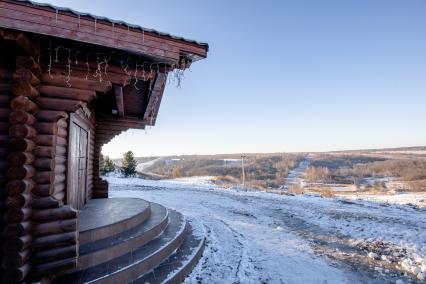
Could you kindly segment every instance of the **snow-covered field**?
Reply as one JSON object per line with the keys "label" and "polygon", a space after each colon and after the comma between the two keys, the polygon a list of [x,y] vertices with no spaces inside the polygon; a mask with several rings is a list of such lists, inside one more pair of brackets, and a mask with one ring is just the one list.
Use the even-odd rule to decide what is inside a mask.
{"label": "snow-covered field", "polygon": [[137,197],[160,203],[201,221],[207,232],[207,246],[202,259],[186,282],[191,283],[397,283],[422,282],[426,273],[426,210],[411,206],[361,200],[352,200],[340,198],[324,198],[313,196],[289,196],[260,192],[250,192],[220,189],[210,182],[210,177],[189,178],[176,180],[153,181],[133,178],[108,177],[111,197]]}

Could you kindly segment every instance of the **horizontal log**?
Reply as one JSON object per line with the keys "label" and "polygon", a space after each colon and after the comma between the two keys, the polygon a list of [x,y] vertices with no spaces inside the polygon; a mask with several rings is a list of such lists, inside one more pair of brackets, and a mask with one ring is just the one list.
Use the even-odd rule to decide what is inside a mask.
{"label": "horizontal log", "polygon": [[46,223],[34,224],[32,232],[34,236],[41,236],[57,234],[75,231],[77,231],[77,219],[67,219],[65,220],[59,220]]}
{"label": "horizontal log", "polygon": [[54,182],[57,183],[61,183],[65,181],[66,177],[67,176],[63,173],[57,173],[59,174],[55,174]]}
{"label": "horizontal log", "polygon": [[10,83],[0,83],[0,93],[8,93],[12,92],[12,84]]}
{"label": "horizontal log", "polygon": [[39,92],[45,96],[55,98],[61,98],[75,100],[80,101],[89,102],[95,98],[96,98],[96,91],[92,91],[72,88],[73,87],[63,87],[43,85],[38,88]]}
{"label": "horizontal log", "polygon": [[105,93],[110,90],[111,90],[112,86],[111,82],[107,81],[102,82],[91,80],[86,80],[82,78],[71,76],[69,82],[67,82],[67,76],[57,74],[50,76],[47,74],[42,74],[40,78],[42,83],[49,85],[63,87],[67,87],[70,85],[74,88],[87,90],[91,90],[99,92]]}
{"label": "horizontal log", "polygon": [[78,232],[74,231],[75,232],[69,232],[58,234],[52,235],[48,235],[34,238],[33,242],[32,243],[32,248],[35,250],[57,247],[73,245],[77,244],[78,236]]}
{"label": "horizontal log", "polygon": [[3,185],[7,182],[7,175],[3,173],[0,172],[0,184]]}
{"label": "horizontal log", "polygon": [[[66,165],[57,164],[55,167],[54,171],[56,175],[65,173],[66,171]],[[58,182],[57,180],[56,182]]]}
{"label": "horizontal log", "polygon": [[35,158],[33,154],[29,152],[13,152],[8,155],[8,160],[11,166],[17,166],[27,164],[31,164],[34,160]]}
{"label": "horizontal log", "polygon": [[10,167],[7,173],[8,179],[11,180],[17,180],[30,178],[34,176],[35,172],[35,170],[33,166],[29,165],[22,165],[20,166],[16,166]]}
{"label": "horizontal log", "polygon": [[0,68],[0,78],[1,80],[12,81],[13,79],[13,72],[10,70],[4,68]]}
{"label": "horizontal log", "polygon": [[20,180],[13,180],[8,182],[6,188],[9,195],[13,195],[27,194],[31,193],[35,185],[34,181],[31,179],[22,179]]}
{"label": "horizontal log", "polygon": [[32,223],[27,221],[25,222],[7,224],[3,232],[3,236],[8,239],[14,238],[21,237],[27,234],[29,234],[32,228]]}
{"label": "horizontal log", "polygon": [[68,115],[67,113],[63,111],[51,110],[39,110],[35,115],[38,121],[45,122],[55,122],[62,118],[68,119]]}
{"label": "horizontal log", "polygon": [[34,127],[37,131],[39,135],[56,135],[58,128],[57,122],[36,122],[34,125]]}
{"label": "horizontal log", "polygon": [[63,183],[57,183],[53,184],[40,184],[36,185],[33,191],[34,194],[40,197],[49,197],[56,192],[61,192],[65,190],[65,184]]}
{"label": "horizontal log", "polygon": [[12,86],[12,93],[16,96],[23,96],[31,98],[34,98],[38,96],[39,94],[39,92],[35,87],[28,83],[14,83]]}
{"label": "horizontal log", "polygon": [[34,150],[36,145],[35,144],[32,140],[21,138],[11,138],[10,140],[9,147],[13,150],[15,151],[30,152]]}
{"label": "horizontal log", "polygon": [[5,159],[10,152],[9,148],[4,147],[0,147],[0,157],[1,159]]}
{"label": "horizontal log", "polygon": [[70,112],[74,112],[80,107],[84,106],[84,102],[76,100],[63,99],[55,98],[42,97],[38,97],[35,99],[40,108],[52,110],[57,110]]}
{"label": "horizontal log", "polygon": [[31,275],[36,275],[34,276],[41,275],[50,274],[54,274],[58,272],[74,269],[77,265],[77,258],[75,257],[76,258],[71,258],[49,262],[41,264],[35,265],[32,268]]}
{"label": "horizontal log", "polygon": [[0,108],[0,119],[5,120],[9,118],[10,114],[12,111],[8,108]]}
{"label": "horizontal log", "polygon": [[10,196],[7,197],[5,202],[7,207],[10,209],[17,209],[26,207],[31,205],[31,203],[32,199],[30,194],[22,194],[18,195]]}
{"label": "horizontal log", "polygon": [[31,254],[29,249],[27,249],[13,254],[7,255],[3,258],[2,265],[2,267],[6,270],[10,270],[13,268],[19,267],[26,263],[29,259]]}
{"label": "horizontal log", "polygon": [[55,147],[56,149],[56,155],[58,155],[62,156],[66,154],[67,152],[67,148],[63,146],[57,146]]}
{"label": "horizontal log", "polygon": [[34,181],[38,184],[50,184],[54,182],[55,177],[55,173],[51,171],[40,171],[36,172],[33,178]]}
{"label": "horizontal log", "polygon": [[68,123],[66,119],[62,118],[58,120],[57,123],[58,127],[62,128],[66,128],[65,129],[68,127]]}
{"label": "horizontal log", "polygon": [[38,78],[34,75],[30,69],[24,68],[19,68],[15,70],[13,74],[13,78],[16,82],[21,83],[27,83],[33,86],[40,84],[40,82]]}
{"label": "horizontal log", "polygon": [[9,135],[5,134],[0,134],[0,147],[8,148],[6,147],[8,147],[10,138]]}
{"label": "horizontal log", "polygon": [[68,131],[66,129],[62,128],[58,128],[57,136],[64,138],[67,138],[68,134]]}
{"label": "horizontal log", "polygon": [[31,258],[34,264],[50,262],[55,260],[74,257],[78,254],[78,249],[77,245],[69,245],[71,246],[60,247],[42,250],[38,251],[34,251]]}
{"label": "horizontal log", "polygon": [[26,249],[31,245],[32,239],[31,235],[25,235],[25,236],[18,238],[14,238],[6,241],[3,245],[3,250],[6,254],[10,255],[18,253]]}
{"label": "horizontal log", "polygon": [[67,158],[64,156],[57,156],[53,159],[55,160],[55,164],[57,165],[61,164],[66,165],[67,163]]}
{"label": "horizontal log", "polygon": [[41,146],[51,146],[56,145],[65,146],[67,145],[67,141],[63,137],[59,137],[56,135],[42,134],[44,135],[38,135],[35,140],[36,143]]}
{"label": "horizontal log", "polygon": [[27,262],[21,266],[14,269],[8,269],[5,274],[5,283],[19,283],[23,281],[26,276],[30,273],[31,269],[31,265]]}
{"label": "horizontal log", "polygon": [[4,220],[8,223],[16,223],[26,221],[31,217],[32,212],[32,208],[31,207],[27,207],[25,208],[11,209],[7,210],[6,214],[4,216]]}
{"label": "horizontal log", "polygon": [[22,96],[19,96],[15,98],[10,102],[11,108],[15,111],[23,111],[31,113],[35,113],[36,112],[38,107],[37,106],[36,104],[26,97]]}
{"label": "horizontal log", "polygon": [[38,145],[45,146],[51,146],[55,145],[62,146],[67,146],[67,140],[64,138],[59,136],[53,135],[38,135],[35,140]]}
{"label": "horizontal log", "polygon": [[64,200],[65,196],[65,192],[63,191],[61,192],[54,192],[52,196],[54,198],[58,200]]}
{"label": "horizontal log", "polygon": [[9,107],[11,99],[12,99],[12,97],[0,92],[0,106]]}
{"label": "horizontal log", "polygon": [[56,208],[61,207],[63,204],[63,202],[52,197],[48,196],[49,197],[35,197],[32,202],[32,205],[33,209],[39,209]]}
{"label": "horizontal log", "polygon": [[[130,76],[122,74],[118,74],[108,71],[108,77],[104,76],[103,75],[104,79],[102,82],[106,82],[110,83],[124,86],[128,85],[130,80],[131,80]],[[73,77],[78,78],[85,80],[87,73],[87,69],[83,70],[82,68],[73,68],[72,73]],[[61,74],[62,71],[63,73],[63,66],[61,66],[57,64],[55,64],[55,65],[52,69],[52,70],[55,75],[52,76],[56,76],[56,74]],[[93,70],[89,75],[88,77],[88,81],[89,81],[99,82],[99,78],[97,81],[93,80],[91,80],[93,76],[94,72]]]}
{"label": "horizontal log", "polygon": [[56,147],[46,146],[37,146],[34,151],[35,156],[38,158],[54,158],[56,154]]}
{"label": "horizontal log", "polygon": [[35,121],[35,117],[29,113],[24,111],[19,110],[11,113],[9,117],[9,122],[12,124],[22,124],[33,125]]}
{"label": "horizontal log", "polygon": [[39,158],[34,161],[33,166],[39,171],[50,171],[54,169],[55,165],[55,160],[51,158]]}
{"label": "horizontal log", "polygon": [[9,136],[13,138],[24,138],[31,139],[35,138],[37,134],[36,130],[32,127],[28,125],[24,124],[15,124],[17,125],[12,125],[9,129]]}
{"label": "horizontal log", "polygon": [[8,170],[9,166],[9,162],[6,160],[0,160],[0,172],[6,172]]}
{"label": "horizontal log", "polygon": [[9,122],[1,121],[0,122],[0,133],[8,133],[8,131],[10,127],[10,126]]}
{"label": "horizontal log", "polygon": [[33,211],[32,218],[34,221],[39,222],[47,222],[56,220],[73,219],[77,218],[78,214],[78,211],[74,209],[69,205],[67,205],[57,208],[49,209],[37,210]]}

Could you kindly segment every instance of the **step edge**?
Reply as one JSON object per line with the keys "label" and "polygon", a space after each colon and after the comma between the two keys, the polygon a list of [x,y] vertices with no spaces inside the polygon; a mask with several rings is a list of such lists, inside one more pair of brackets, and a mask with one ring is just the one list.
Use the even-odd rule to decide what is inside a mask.
{"label": "step edge", "polygon": [[[120,226],[122,224],[130,221],[137,220],[137,224],[130,224],[130,226],[125,228],[126,229],[119,230],[118,229],[119,233],[124,232],[131,229],[140,224],[141,224],[150,218],[151,214],[151,204],[149,201],[146,209],[136,214],[131,217],[112,224],[106,225],[88,230],[79,233],[79,245],[90,243],[89,242],[99,241],[107,238],[112,236],[116,234],[115,230],[111,230],[115,232],[109,234],[105,232],[101,232],[107,228]],[[102,236],[98,238],[92,239],[92,234],[100,235]],[[138,220],[140,217],[142,220]]]}
{"label": "step edge", "polygon": [[143,275],[157,266],[173,254],[176,250],[182,244],[185,239],[185,233],[188,228],[188,223],[186,218],[183,215],[182,226],[176,234],[175,237],[157,250],[149,255],[135,262],[130,265],[124,267],[110,274],[85,282],[83,282],[87,284],[96,283],[115,283],[113,277],[118,275],[143,263],[149,261],[149,259],[162,252],[167,250],[170,247],[176,245],[174,249],[149,269],[143,272],[139,275],[133,278],[128,280],[129,281],[135,280]]}
{"label": "step edge", "polygon": [[[112,246],[107,247],[90,253],[85,254],[81,254],[79,258],[79,262],[77,268],[74,272],[75,272],[90,268],[100,264],[105,263],[113,259],[121,256],[129,252],[136,247],[138,248],[157,238],[163,234],[169,223],[169,211],[166,207],[166,213],[163,219],[157,224],[149,229],[141,235],[136,236],[122,241]],[[112,248],[119,250],[119,246],[130,246],[129,250],[125,249],[123,253],[111,254],[113,255],[108,257],[102,254],[108,253],[106,251]],[[140,243],[138,242],[142,239],[144,235],[150,234],[157,230],[158,228],[159,232],[146,240],[145,240]],[[95,258],[100,260],[89,265],[83,266],[88,258]]]}
{"label": "step edge", "polygon": [[183,281],[193,270],[196,267],[204,252],[206,244],[206,231],[204,226],[203,226],[200,221],[200,227],[202,227],[203,235],[202,239],[199,245],[195,249],[193,254],[192,255],[191,253],[190,260],[185,263],[176,273],[174,273],[168,277],[163,281],[163,284],[179,283]]}

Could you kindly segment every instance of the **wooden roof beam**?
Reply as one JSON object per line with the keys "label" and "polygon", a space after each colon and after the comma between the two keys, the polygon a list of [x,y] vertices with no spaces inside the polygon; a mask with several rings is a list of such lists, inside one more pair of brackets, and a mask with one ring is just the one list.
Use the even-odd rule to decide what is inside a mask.
{"label": "wooden roof beam", "polygon": [[124,117],[124,105],[123,94],[123,90],[122,86],[114,85],[113,90],[114,88],[114,93],[116,100],[118,113],[119,117]]}
{"label": "wooden roof beam", "polygon": [[143,119],[145,121],[146,125],[155,125],[155,121],[158,113],[162,98],[165,87],[165,85],[167,78],[167,74],[163,73],[158,73],[157,77],[153,86],[153,88],[150,95],[148,104],[144,114]]}

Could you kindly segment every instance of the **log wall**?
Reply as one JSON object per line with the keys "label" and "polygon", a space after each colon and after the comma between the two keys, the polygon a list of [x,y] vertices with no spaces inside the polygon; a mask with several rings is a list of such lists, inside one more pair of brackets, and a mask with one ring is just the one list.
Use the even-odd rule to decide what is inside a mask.
{"label": "log wall", "polygon": [[6,183],[7,196],[5,202],[7,210],[4,216],[5,226],[3,232],[4,241],[3,244],[3,251],[5,254],[2,261],[2,266],[6,271],[3,279],[4,283],[18,282],[22,281],[28,274],[32,268],[29,260],[31,257],[32,233],[33,223],[31,222],[32,204],[32,190],[34,187],[34,183],[33,179],[35,171],[33,164],[34,159],[35,139],[37,132],[34,126],[34,115],[37,111],[37,106],[32,100],[39,94],[35,87],[39,82],[31,69],[35,64],[32,59],[20,57],[16,61],[17,68],[14,72],[12,76],[14,82],[11,89],[14,97],[10,102],[9,123],[7,126],[9,129],[9,143],[7,161],[7,166]]}
{"label": "log wall", "polygon": [[[34,189],[34,198],[32,220],[34,224],[33,233],[34,240],[32,247],[33,252],[32,259],[34,266],[32,270],[33,276],[49,273],[55,273],[75,267],[78,259],[78,212],[69,205],[65,205],[67,201],[67,181],[69,122],[69,113],[75,113],[88,121],[93,130],[94,118],[90,119],[85,115],[88,111],[85,104],[96,96],[96,91],[64,87],[50,84],[55,84],[56,80],[51,80],[48,85],[45,79],[38,88],[40,96],[35,100],[40,110],[35,114],[36,121],[35,128],[38,133],[35,139],[36,145],[34,166],[37,172],[34,178],[36,185]],[[92,191],[92,171],[88,172],[88,192]],[[93,159],[93,149],[91,152],[89,144],[89,161]],[[88,168],[92,167],[93,163],[88,161]]]}
{"label": "log wall", "polygon": [[[9,126],[10,102],[12,98],[11,90],[12,88],[12,71],[4,69],[0,69],[0,215],[5,217],[6,207],[5,201],[7,196],[6,185],[7,181],[6,174],[9,164],[7,160],[8,153],[10,151],[8,147],[9,143],[9,134],[8,132]],[[3,233],[5,226],[4,218],[0,218],[0,229]],[[0,234],[0,243],[2,244],[6,241],[2,234]],[[3,260],[5,256],[1,248],[0,253],[1,260]],[[2,267],[2,275],[6,274]]]}

